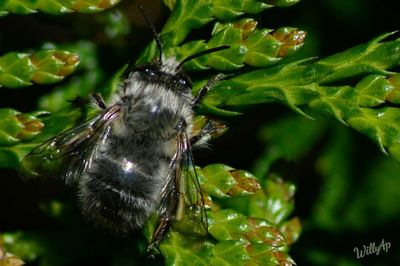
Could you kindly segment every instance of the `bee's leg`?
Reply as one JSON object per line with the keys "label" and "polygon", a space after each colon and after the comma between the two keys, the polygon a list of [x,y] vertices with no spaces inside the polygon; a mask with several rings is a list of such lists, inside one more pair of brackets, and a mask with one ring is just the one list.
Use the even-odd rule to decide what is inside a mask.
{"label": "bee's leg", "polygon": [[167,210],[165,214],[163,214],[159,221],[159,222],[155,231],[153,234],[152,239],[147,249],[147,252],[151,257],[156,250],[157,252],[157,249],[160,243],[163,239],[165,235],[169,230],[171,226],[172,221],[179,204],[180,193],[175,191],[173,191],[171,196],[172,197]]}
{"label": "bee's leg", "polygon": [[217,82],[223,79],[224,77],[224,75],[222,74],[218,74],[207,82],[203,88],[199,91],[196,97],[192,100],[191,105],[192,107],[196,107],[203,99],[208,92],[214,85]]}
{"label": "bee's leg", "polygon": [[190,139],[190,145],[193,147],[197,147],[205,145],[212,137],[216,137],[222,134],[227,130],[226,126],[217,120],[209,119],[206,123],[202,129],[197,134],[193,135]]}
{"label": "bee's leg", "polygon": [[96,93],[92,93],[94,94],[90,94],[89,98],[90,99],[79,96],[75,96],[77,97],[67,101],[69,102],[73,105],[77,107],[82,107],[86,106],[92,102],[93,103],[100,108],[104,110],[104,109],[108,108],[107,107],[101,95],[102,94]]}
{"label": "bee's leg", "polygon": [[147,249],[148,256],[153,257],[155,257],[152,255],[156,252],[160,242],[163,238],[166,232],[169,230],[170,226],[170,220],[165,217],[162,219],[161,219],[158,225],[156,230],[153,235],[152,239]]}
{"label": "bee's leg", "polygon": [[80,123],[86,121],[88,118],[88,108],[89,104],[93,103],[98,107],[103,110],[104,110],[108,109],[104,101],[99,93],[93,93],[95,94],[90,94],[89,98],[87,97],[77,96],[74,98],[70,100],[68,100],[71,104],[73,108],[78,108],[82,111],[80,111],[80,116],[76,119],[75,123]]}
{"label": "bee's leg", "polygon": [[93,93],[95,94],[91,94],[90,96],[92,100],[99,108],[104,110],[108,108],[107,107],[100,93]]}

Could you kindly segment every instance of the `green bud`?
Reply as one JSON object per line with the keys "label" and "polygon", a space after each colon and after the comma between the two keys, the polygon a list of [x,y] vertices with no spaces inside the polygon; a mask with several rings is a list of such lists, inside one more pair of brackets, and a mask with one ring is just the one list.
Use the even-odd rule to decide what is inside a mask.
{"label": "green bud", "polygon": [[265,220],[257,218],[249,218],[248,221],[251,229],[246,235],[246,239],[253,243],[262,243],[267,244],[275,248],[286,246],[287,244],[285,239],[279,230],[273,225]]}
{"label": "green bud", "polygon": [[260,186],[257,180],[254,176],[247,172],[242,170],[236,170],[228,166],[221,164],[214,164],[206,166],[199,171],[199,177],[202,188],[206,193],[214,197],[221,198],[228,198],[234,196],[244,196],[248,195],[253,194],[260,188]]}
{"label": "green bud", "polygon": [[56,82],[62,80],[66,76],[72,73],[76,68],[79,63],[79,55],[75,54],[66,51],[50,50],[44,50],[34,53],[31,57],[31,61],[36,69],[32,78],[33,81],[39,84],[47,84]]}
{"label": "green bud", "polygon": [[282,224],[282,225],[279,230],[282,233],[286,240],[288,245],[290,245],[297,241],[300,235],[302,229],[300,219],[297,217],[295,217],[290,220]]}
{"label": "green bud", "polygon": [[242,196],[254,194],[255,192],[261,188],[261,186],[255,177],[250,173],[246,171],[242,170],[236,170],[231,172],[232,177],[234,178],[237,183],[227,192],[230,196]]}
{"label": "green bud", "polygon": [[299,30],[296,28],[287,27],[283,27],[274,31],[272,34],[273,37],[280,42],[280,48],[277,55],[280,57],[285,57],[290,55],[297,51],[304,43],[306,36],[306,32],[301,30]]}
{"label": "green bud", "polygon": [[48,84],[60,81],[66,76],[72,73],[76,68],[79,63],[79,55],[67,51],[55,50],[40,50],[30,55],[28,54],[13,52],[7,54],[0,57],[0,85],[12,88],[16,88],[31,85],[32,81],[39,84]]}
{"label": "green bud", "polygon": [[386,96],[386,100],[392,103],[396,104],[400,104],[400,74],[394,74],[387,79],[390,84],[392,87],[392,89],[390,93]]}
{"label": "green bud", "polygon": [[292,211],[293,211],[294,205],[293,199],[295,191],[295,186],[292,184],[283,182],[283,180],[274,176],[270,176],[272,177],[267,178],[263,186],[263,190],[257,191],[251,198],[249,206],[249,212],[250,216],[264,219],[274,224],[278,225],[285,221]]}
{"label": "green bud", "polygon": [[34,116],[29,114],[22,114],[15,110],[9,108],[0,109],[0,145],[12,145],[17,143],[21,141],[25,141],[30,139],[39,134],[44,126],[42,122]]}

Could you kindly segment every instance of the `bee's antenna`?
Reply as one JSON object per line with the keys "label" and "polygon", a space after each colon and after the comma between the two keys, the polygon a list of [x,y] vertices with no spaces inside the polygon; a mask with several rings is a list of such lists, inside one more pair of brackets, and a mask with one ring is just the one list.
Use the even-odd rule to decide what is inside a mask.
{"label": "bee's antenna", "polygon": [[153,33],[153,36],[155,40],[160,54],[159,56],[159,60],[160,66],[162,63],[162,51],[163,49],[161,41],[159,37],[159,35],[154,25],[144,10],[143,6],[142,5],[138,5],[140,6],[138,7],[148,26],[149,26]]}
{"label": "bee's antenna", "polygon": [[217,47],[208,49],[194,54],[189,56],[182,61],[178,66],[177,69],[181,68],[182,65],[187,62],[194,59],[195,58],[211,53],[216,52],[222,50],[228,49],[231,47],[228,45],[225,45]]}

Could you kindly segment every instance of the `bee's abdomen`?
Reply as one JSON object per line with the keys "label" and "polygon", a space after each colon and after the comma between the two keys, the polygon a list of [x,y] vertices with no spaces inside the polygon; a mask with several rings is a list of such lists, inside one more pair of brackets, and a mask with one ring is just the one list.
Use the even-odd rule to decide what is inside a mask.
{"label": "bee's abdomen", "polygon": [[[80,181],[80,197],[83,211],[86,217],[93,221],[96,224],[110,229],[118,234],[128,234],[136,228],[141,227],[157,206],[157,196],[159,193],[162,182],[156,174],[152,173],[146,173],[145,169],[134,163],[125,159],[116,160],[106,155],[101,155],[94,160],[90,168]],[[162,168],[162,165],[157,166]]]}

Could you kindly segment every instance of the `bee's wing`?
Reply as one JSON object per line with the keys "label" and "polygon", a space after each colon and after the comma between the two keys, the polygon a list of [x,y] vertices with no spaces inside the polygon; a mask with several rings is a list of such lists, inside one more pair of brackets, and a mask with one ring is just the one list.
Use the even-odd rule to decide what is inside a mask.
{"label": "bee's wing", "polygon": [[172,219],[179,220],[185,215],[190,215],[191,218],[199,218],[203,227],[207,231],[208,227],[206,210],[205,209],[205,204],[193,158],[191,149],[190,140],[185,133],[179,133],[177,140],[177,151],[170,164],[170,169],[164,185],[161,192],[161,201],[158,211],[159,219],[159,223],[154,234],[151,242],[149,246],[149,250],[153,249],[163,237],[170,225]]}
{"label": "bee's wing", "polygon": [[[186,207],[181,210],[186,212],[186,215],[190,215],[192,219],[193,218],[199,217],[203,226],[205,230],[208,230],[208,226],[207,217],[204,197],[200,185],[199,178],[194,161],[190,140],[185,133],[180,140],[183,144],[179,144],[177,145],[183,147],[177,150],[182,153],[182,157],[180,167],[182,168],[180,176],[181,177],[180,194],[184,196],[180,199],[184,202],[179,206]],[[177,218],[180,219],[180,211],[178,207],[177,214]]]}
{"label": "bee's wing", "polygon": [[65,182],[70,184],[75,182],[79,179],[80,175],[90,163],[93,153],[97,148],[100,142],[107,137],[110,129],[109,125],[118,115],[120,110],[118,106],[112,106],[96,117],[78,126],[63,132],[56,136],[46,141],[31,151],[23,160],[19,169],[19,173],[25,178],[42,177],[49,177],[58,176],[62,178]]}

